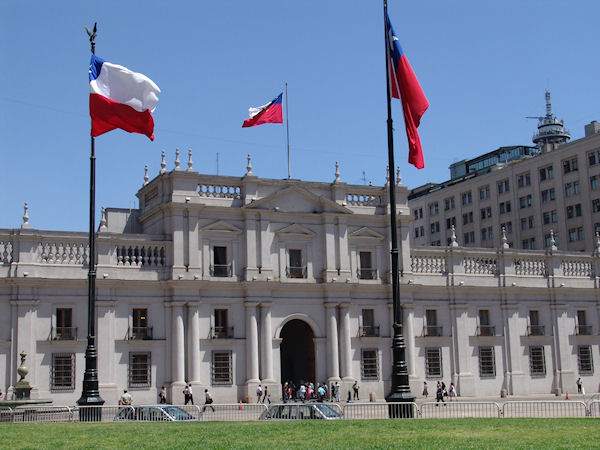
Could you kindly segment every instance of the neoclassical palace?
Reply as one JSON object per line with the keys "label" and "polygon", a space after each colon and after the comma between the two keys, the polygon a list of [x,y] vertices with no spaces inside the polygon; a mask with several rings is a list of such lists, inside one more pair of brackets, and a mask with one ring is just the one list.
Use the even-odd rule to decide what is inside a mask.
{"label": "neoclassical palace", "polygon": [[[108,404],[115,404],[124,387],[130,390],[136,403],[155,403],[161,386],[166,386],[169,402],[182,403],[184,383],[191,383],[197,396],[208,387],[218,403],[252,399],[257,385],[269,385],[273,399],[278,399],[282,381],[340,382],[344,394],[357,379],[362,400],[372,394],[380,401],[390,391],[392,312],[389,254],[390,242],[388,187],[350,185],[341,181],[338,170],[332,183],[266,179],[253,175],[249,159],[247,173],[241,177],[202,175],[189,166],[166,171],[163,154],[162,171],[138,190],[139,210],[104,209],[97,235],[97,338],[100,394]],[[423,383],[454,382],[460,396],[522,395],[573,392],[580,376],[587,392],[596,392],[600,383],[599,351],[600,309],[600,241],[593,252],[565,253],[552,246],[543,251],[511,249],[504,236],[498,248],[463,248],[453,235],[447,247],[410,247],[410,223],[414,218],[407,205],[408,189],[396,185],[400,247],[400,279],[407,361],[412,392],[419,397]],[[18,379],[19,354],[25,350],[33,398],[52,398],[55,405],[72,404],[81,396],[87,328],[87,277],[89,254],[87,233],[35,230],[25,217],[21,229],[0,229],[0,388],[9,395]]]}

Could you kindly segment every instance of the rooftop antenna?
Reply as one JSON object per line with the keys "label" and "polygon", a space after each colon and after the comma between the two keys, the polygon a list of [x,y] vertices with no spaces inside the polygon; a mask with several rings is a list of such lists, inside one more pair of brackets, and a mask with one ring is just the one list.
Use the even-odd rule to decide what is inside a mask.
{"label": "rooftop antenna", "polygon": [[219,174],[219,154],[217,151],[216,156],[216,173],[218,177]]}
{"label": "rooftop antenna", "polygon": [[367,183],[366,177],[366,173],[364,169],[362,172],[363,177],[362,175],[363,186],[364,185],[368,184]]}

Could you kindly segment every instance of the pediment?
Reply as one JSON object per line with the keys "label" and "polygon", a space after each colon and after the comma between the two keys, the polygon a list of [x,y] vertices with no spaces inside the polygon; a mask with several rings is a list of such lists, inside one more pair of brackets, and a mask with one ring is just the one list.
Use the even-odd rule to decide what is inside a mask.
{"label": "pediment", "polygon": [[297,213],[310,213],[314,214],[329,213],[353,214],[352,211],[322,195],[317,195],[304,188],[293,185],[271,194],[261,199],[255,201],[245,206],[246,209],[272,210],[280,212]]}
{"label": "pediment", "polygon": [[292,239],[304,238],[305,239],[311,239],[315,236],[315,232],[314,232],[302,225],[298,224],[293,224],[280,229],[274,233],[281,239],[291,238]]}
{"label": "pediment", "polygon": [[222,234],[237,234],[241,233],[241,230],[235,226],[223,220],[219,220],[203,227],[199,231],[205,233]]}
{"label": "pediment", "polygon": [[350,239],[373,240],[383,240],[385,236],[367,227],[363,227],[349,234]]}

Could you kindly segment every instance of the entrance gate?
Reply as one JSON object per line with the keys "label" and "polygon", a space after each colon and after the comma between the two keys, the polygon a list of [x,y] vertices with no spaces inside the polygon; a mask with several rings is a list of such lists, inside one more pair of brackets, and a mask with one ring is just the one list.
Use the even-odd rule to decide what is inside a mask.
{"label": "entrance gate", "polygon": [[298,386],[302,382],[316,382],[315,361],[314,334],[312,328],[304,321],[297,319],[293,319],[284,325],[280,335],[282,339],[280,346],[281,374],[281,382],[291,382]]}

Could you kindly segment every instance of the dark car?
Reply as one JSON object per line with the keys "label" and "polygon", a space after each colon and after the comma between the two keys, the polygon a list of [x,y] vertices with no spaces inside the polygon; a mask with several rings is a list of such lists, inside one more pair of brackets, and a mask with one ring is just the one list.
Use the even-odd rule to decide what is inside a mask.
{"label": "dark car", "polygon": [[197,421],[198,419],[194,417],[181,408],[176,406],[166,405],[137,405],[133,406],[127,406],[120,409],[114,419],[115,422],[134,421]]}
{"label": "dark car", "polygon": [[262,420],[293,420],[320,419],[327,420],[340,419],[342,415],[328,405],[321,403],[291,403],[289,404],[278,404],[270,405],[268,409],[262,413],[259,419]]}

